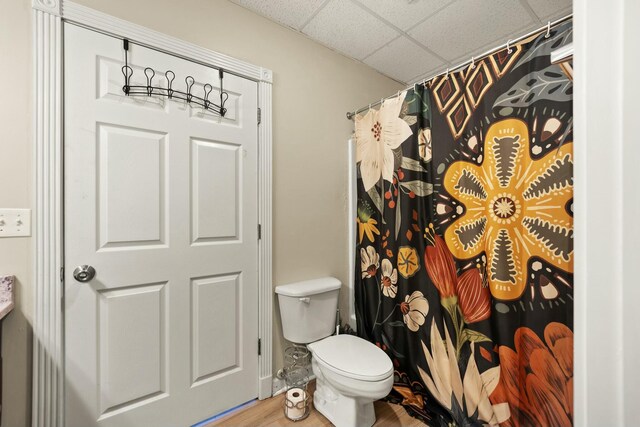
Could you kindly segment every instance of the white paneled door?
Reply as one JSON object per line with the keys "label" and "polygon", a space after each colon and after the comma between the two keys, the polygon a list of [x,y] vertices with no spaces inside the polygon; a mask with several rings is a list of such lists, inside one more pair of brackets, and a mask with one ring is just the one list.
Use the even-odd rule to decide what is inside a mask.
{"label": "white paneled door", "polygon": [[[224,88],[229,94],[227,117],[221,118],[184,102],[148,97],[127,97],[122,92],[124,51],[122,40],[72,25],[65,24],[64,79],[65,297],[66,425],[70,427],[113,426],[188,426],[258,396],[257,174],[257,83],[225,73]],[[155,70],[153,84],[166,87],[165,70],[174,71],[173,89],[185,90],[184,78],[194,77],[193,94],[202,96],[204,83],[212,83],[211,101],[219,98],[218,70],[133,44],[129,48],[129,63],[134,72],[131,84],[146,85],[145,66]],[[95,268],[95,278],[84,282],[74,275],[75,268],[84,265]]]}

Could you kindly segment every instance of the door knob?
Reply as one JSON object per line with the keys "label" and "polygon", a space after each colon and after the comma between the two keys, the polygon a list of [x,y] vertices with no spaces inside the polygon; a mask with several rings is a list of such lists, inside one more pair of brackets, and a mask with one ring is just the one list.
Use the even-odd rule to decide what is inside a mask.
{"label": "door knob", "polygon": [[74,279],[80,282],[86,282],[90,281],[94,278],[96,271],[92,266],[86,265],[82,265],[75,268],[73,272]]}

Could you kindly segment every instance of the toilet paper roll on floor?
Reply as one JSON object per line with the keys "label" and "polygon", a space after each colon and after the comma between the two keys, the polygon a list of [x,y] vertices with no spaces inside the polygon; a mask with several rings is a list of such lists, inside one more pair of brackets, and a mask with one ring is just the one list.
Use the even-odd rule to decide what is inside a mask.
{"label": "toilet paper roll on floor", "polygon": [[285,402],[285,409],[287,418],[294,420],[298,420],[306,415],[306,400],[307,394],[305,390],[301,388],[295,388],[291,389],[287,391],[286,396],[287,402]]}

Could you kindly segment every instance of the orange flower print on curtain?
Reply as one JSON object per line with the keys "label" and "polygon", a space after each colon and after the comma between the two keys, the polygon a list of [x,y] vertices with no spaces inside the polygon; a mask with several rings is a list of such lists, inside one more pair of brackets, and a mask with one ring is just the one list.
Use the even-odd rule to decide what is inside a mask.
{"label": "orange flower print on curtain", "polygon": [[475,268],[471,268],[463,273],[458,279],[457,286],[458,297],[461,309],[464,319],[467,324],[476,323],[488,319],[491,312],[489,289],[483,285],[483,281],[479,269]]}
{"label": "orange flower print on curtain", "polygon": [[398,268],[401,275],[405,278],[409,278],[415,275],[420,268],[420,264],[418,256],[415,248],[411,247],[400,247],[398,253]]}
{"label": "orange flower print on curtain", "polygon": [[425,237],[428,243],[424,256],[427,272],[440,297],[440,303],[450,317],[444,319],[445,323],[449,321],[455,332],[455,354],[458,358],[463,347],[468,342],[489,342],[489,338],[481,332],[470,328],[469,325],[488,319],[491,314],[490,294],[485,284],[479,269],[473,268],[458,274],[453,256],[447,247],[443,239],[435,233],[433,223],[425,231]]}
{"label": "orange flower print on curtain", "polygon": [[369,242],[374,242],[375,238],[375,235],[381,235],[377,227],[377,221],[364,209],[358,209],[358,215],[356,219],[358,227],[359,242],[361,245],[365,236]]}
{"label": "orange flower print on curtain", "polygon": [[432,231],[429,235],[432,239],[433,244],[426,247],[425,256],[425,263],[427,266],[427,273],[438,291],[442,300],[450,298],[455,295],[455,287],[457,280],[457,276],[456,267],[452,256],[443,239]]}
{"label": "orange flower print on curtain", "polygon": [[455,162],[449,167],[443,180],[446,190],[456,199],[462,203],[465,213],[446,230],[445,239],[452,253],[459,259],[473,258],[485,251],[487,255],[488,279],[492,295],[497,299],[512,300],[519,298],[525,289],[527,278],[527,264],[530,257],[542,258],[551,264],[568,272],[572,272],[572,219],[567,209],[573,194],[572,155],[572,143],[566,143],[556,150],[537,160],[530,158],[530,139],[527,124],[519,119],[504,119],[490,126],[484,138],[486,158],[480,166],[466,161]]}
{"label": "orange flower print on curtain", "polygon": [[554,322],[547,325],[544,331],[544,343],[530,328],[520,327],[515,334],[515,350],[505,346],[499,347],[500,378],[497,386],[489,397],[494,405],[508,403],[511,416],[503,425],[516,427],[523,426],[544,426],[567,427],[572,425],[573,413],[573,333],[566,325]]}

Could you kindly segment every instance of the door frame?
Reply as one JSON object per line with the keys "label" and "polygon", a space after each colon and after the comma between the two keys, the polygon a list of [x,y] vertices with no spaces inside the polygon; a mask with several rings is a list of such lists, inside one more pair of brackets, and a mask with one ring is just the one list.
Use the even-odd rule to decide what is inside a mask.
{"label": "door frame", "polygon": [[32,172],[34,193],[33,206],[34,210],[32,243],[34,296],[33,341],[32,426],[64,426],[65,393],[64,388],[64,298],[62,269],[64,265],[63,202],[63,75],[63,22],[73,23],[96,31],[131,40],[137,44],[159,50],[195,62],[222,68],[226,71],[257,82],[258,86],[258,105],[261,117],[258,128],[258,220],[261,227],[261,238],[258,243],[258,288],[259,324],[258,331],[261,347],[258,364],[258,399],[264,399],[272,396],[272,127],[272,71],[193,44],[66,0],[32,0],[33,120],[33,165]]}

